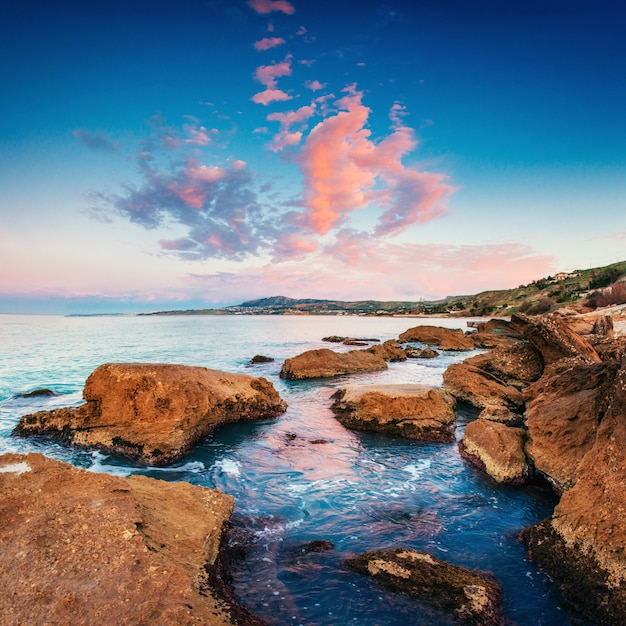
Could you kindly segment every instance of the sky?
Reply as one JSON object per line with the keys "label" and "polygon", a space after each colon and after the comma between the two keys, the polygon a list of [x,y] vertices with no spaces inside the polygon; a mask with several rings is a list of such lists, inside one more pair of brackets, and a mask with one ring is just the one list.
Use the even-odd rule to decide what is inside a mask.
{"label": "sky", "polygon": [[323,0],[92,0],[88,2],[25,0],[3,4],[0,33],[0,313],[109,313],[216,307],[269,296],[350,300],[368,299],[417,301],[514,287],[557,272],[601,266],[626,259],[626,5],[620,0],[401,0],[342,2]]}

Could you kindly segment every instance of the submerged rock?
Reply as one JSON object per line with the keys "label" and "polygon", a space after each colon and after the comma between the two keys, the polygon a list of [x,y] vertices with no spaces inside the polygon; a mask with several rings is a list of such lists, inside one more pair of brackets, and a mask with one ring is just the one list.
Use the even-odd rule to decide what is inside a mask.
{"label": "submerged rock", "polygon": [[29,392],[19,393],[15,395],[15,398],[22,398],[45,397],[53,397],[59,395],[55,392],[47,388],[43,388],[37,389]]}
{"label": "submerged rock", "polygon": [[0,456],[0,499],[2,503],[0,538],[2,548],[0,624],[112,624],[127,626],[152,623],[167,626],[254,624],[262,623],[215,588],[223,585],[218,569],[218,557],[222,533],[233,509],[233,498],[217,491],[181,482],[166,482],[141,476],[123,478],[81,470],[38,454]]}
{"label": "submerged rock", "polygon": [[387,368],[387,363],[383,358],[367,350],[354,350],[342,353],[327,349],[309,350],[295,357],[285,359],[279,376],[284,379],[296,380],[316,378],[324,378],[359,372],[383,370]]}
{"label": "submerged rock", "polygon": [[342,388],[332,396],[335,400],[332,409],[339,421],[346,427],[357,430],[382,432],[393,435],[399,435],[413,439],[429,441],[452,441],[455,422],[454,399],[440,388],[414,384],[388,384],[386,385],[352,385]]}
{"label": "submerged rock", "polygon": [[529,473],[529,469],[524,449],[524,430],[517,428],[513,428],[500,423],[482,419],[478,419],[467,424],[464,437],[459,446],[462,455],[474,465],[489,475],[498,483],[513,484],[521,484],[526,482]]}
{"label": "submerged rock", "polygon": [[473,350],[475,346],[473,340],[459,329],[451,329],[440,327],[426,325],[410,328],[399,336],[400,343],[415,342],[420,342],[429,345],[438,346],[441,350],[448,351],[460,351]]}
{"label": "submerged rock", "polygon": [[465,623],[476,626],[503,626],[504,620],[501,605],[501,589],[497,582],[487,575],[438,560],[430,554],[409,549],[399,548],[395,550],[370,552],[348,560],[347,565],[352,569],[360,573],[372,576],[376,581],[389,590],[405,594],[438,607]]}
{"label": "submerged rock", "polygon": [[19,436],[42,435],[59,438],[70,444],[98,449],[125,456],[144,464],[161,465],[173,462],[185,455],[197,443],[223,423],[274,417],[285,410],[286,406],[270,382],[265,379],[189,366],[157,364],[106,364],[97,368],[87,380],[82,394],[87,403],[75,408],[62,408],[23,416],[14,432]]}
{"label": "submerged rock", "polygon": [[602,624],[626,624],[626,508],[624,496],[626,489],[626,366],[622,366],[609,393],[610,403],[597,428],[595,440],[576,468],[574,485],[564,493],[552,516],[540,524],[526,530],[522,535],[532,558],[558,582],[566,598],[593,621]]}
{"label": "submerged rock", "polygon": [[250,360],[250,364],[252,365],[256,364],[260,364],[272,362],[276,359],[263,355],[256,355]]}

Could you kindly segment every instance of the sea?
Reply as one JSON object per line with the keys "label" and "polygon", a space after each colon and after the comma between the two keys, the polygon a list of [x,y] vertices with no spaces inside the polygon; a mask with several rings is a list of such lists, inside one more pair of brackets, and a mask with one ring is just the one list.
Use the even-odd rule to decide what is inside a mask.
{"label": "sea", "polygon": [[[269,623],[278,625],[441,626],[457,623],[441,611],[397,593],[388,592],[372,580],[346,568],[345,560],[366,551],[402,547],[426,551],[447,562],[491,573],[502,585],[504,612],[509,626],[578,626],[587,623],[567,611],[556,584],[527,559],[518,532],[552,514],[556,497],[543,486],[499,486],[461,459],[456,443],[425,443],[345,429],[330,410],[332,393],[348,383],[418,383],[441,386],[444,369],[474,353],[444,353],[433,359],[416,359],[390,364],[386,371],[307,381],[288,381],[278,378],[283,359],[321,347],[343,350],[355,349],[321,341],[331,335],[387,340],[416,325],[427,324],[469,330],[466,319],[342,316],[104,316],[82,317],[0,315],[0,452],[38,452],[92,471],[124,476],[142,474],[166,481],[185,481],[230,493],[235,499],[233,544],[242,548],[232,566],[232,586],[237,599]],[[289,405],[286,412],[274,420],[224,426],[201,443],[182,461],[166,468],[142,468],[118,457],[94,451],[74,450],[56,442],[15,437],[11,433],[23,414],[81,403],[84,381],[97,366],[110,362],[177,363],[266,377]],[[476,417],[476,409],[460,406],[455,441],[462,439],[465,424]],[[332,550],[308,551],[311,541],[332,541]],[[274,358],[273,362],[251,366],[250,359],[257,354]],[[56,396],[23,396],[37,389],[50,389]]]}

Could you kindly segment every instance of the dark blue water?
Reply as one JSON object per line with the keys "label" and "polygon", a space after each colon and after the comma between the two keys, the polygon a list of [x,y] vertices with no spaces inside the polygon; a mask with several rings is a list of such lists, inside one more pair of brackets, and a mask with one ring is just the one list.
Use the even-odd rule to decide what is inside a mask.
{"label": "dark blue water", "polygon": [[[527,559],[517,537],[520,530],[545,518],[554,509],[555,497],[540,488],[499,487],[461,460],[456,444],[425,444],[346,430],[330,412],[331,394],[345,383],[416,382],[439,385],[446,366],[469,356],[449,354],[434,359],[391,364],[388,371],[322,381],[284,382],[278,376],[282,359],[311,348],[328,347],[320,338],[332,334],[392,338],[421,320],[385,318],[296,317],[47,318],[0,316],[0,451],[39,451],[89,469],[126,475],[136,471],[165,480],[183,480],[221,490],[236,497],[232,542],[245,550],[233,569],[233,582],[237,598],[272,624],[341,625],[442,625],[455,623],[443,614],[400,595],[387,592],[368,579],[345,568],[344,559],[367,550],[402,547],[429,551],[440,559],[493,573],[503,587],[505,612],[509,622],[520,626],[577,624],[559,607],[560,595]],[[171,468],[143,470],[98,453],[71,451],[59,445],[8,437],[21,414],[40,409],[79,403],[84,380],[98,364],[111,361],[175,362],[266,376],[289,404],[287,412],[274,421],[226,426],[197,447],[189,457]],[[63,396],[52,398],[14,398],[15,394],[41,387],[51,388]],[[303,551],[307,541],[330,540],[335,548],[320,553]],[[276,362],[249,368],[247,363],[255,353],[276,357]],[[459,409],[458,441],[467,420],[475,418],[469,409]],[[436,320],[437,325],[464,326],[465,320]]]}

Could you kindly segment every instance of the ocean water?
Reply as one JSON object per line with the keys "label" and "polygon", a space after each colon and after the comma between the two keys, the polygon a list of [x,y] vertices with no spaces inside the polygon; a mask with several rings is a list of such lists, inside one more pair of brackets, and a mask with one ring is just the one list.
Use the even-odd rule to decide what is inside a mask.
{"label": "ocean water", "polygon": [[[348,383],[420,383],[441,385],[444,368],[467,357],[468,353],[446,353],[434,359],[392,363],[387,371],[314,381],[284,381],[278,378],[282,360],[305,350],[326,347],[342,351],[350,348],[320,341],[330,334],[359,337],[395,338],[407,328],[423,323],[465,328],[466,320],[313,316],[137,317],[90,317],[0,316],[0,453],[37,451],[94,471],[125,475],[140,473],[164,480],[183,480],[224,491],[236,497],[233,542],[246,548],[233,567],[233,585],[237,598],[272,624],[391,626],[455,624],[448,616],[426,605],[386,591],[367,578],[346,569],[345,559],[367,550],[403,547],[428,551],[442,560],[492,573],[503,586],[505,615],[512,626],[585,624],[562,609],[559,591],[527,558],[517,536],[520,530],[549,516],[557,500],[541,487],[499,487],[461,460],[456,444],[429,444],[349,431],[338,423],[330,410],[332,392]],[[72,450],[57,443],[13,437],[11,433],[21,415],[43,409],[81,404],[84,380],[99,365],[106,362],[155,362],[188,364],[267,377],[288,403],[288,411],[275,420],[222,427],[179,463],[167,468],[145,469],[97,452]],[[333,550],[307,553],[302,546],[313,540],[332,540]],[[457,441],[476,412],[462,407],[458,413]],[[256,353],[274,357],[274,362],[250,367],[248,362]],[[19,397],[41,387],[60,395]]]}

